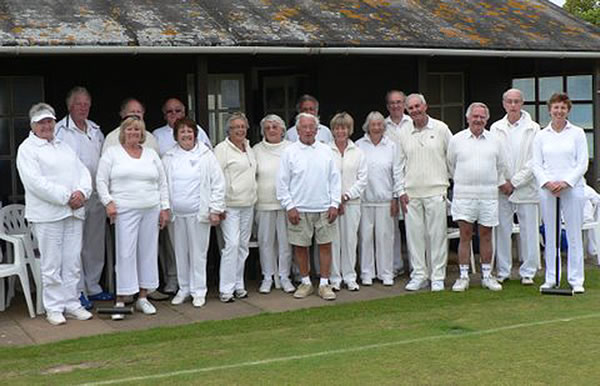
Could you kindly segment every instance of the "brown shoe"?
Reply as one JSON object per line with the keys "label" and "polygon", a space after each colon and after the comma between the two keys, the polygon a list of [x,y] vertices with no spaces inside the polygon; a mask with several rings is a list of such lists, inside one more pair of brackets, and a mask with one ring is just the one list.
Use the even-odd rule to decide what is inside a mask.
{"label": "brown shoe", "polygon": [[336,299],[336,295],[331,285],[321,285],[320,287],[319,285],[318,293],[321,298],[325,300],[331,301]]}
{"label": "brown shoe", "polygon": [[170,296],[157,290],[150,293],[148,293],[147,297],[152,300],[159,301],[169,300]]}

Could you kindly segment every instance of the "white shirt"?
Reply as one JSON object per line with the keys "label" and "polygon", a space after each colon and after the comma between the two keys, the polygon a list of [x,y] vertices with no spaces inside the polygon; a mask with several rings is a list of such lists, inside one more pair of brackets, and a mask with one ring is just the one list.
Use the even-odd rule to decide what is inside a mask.
{"label": "white shirt", "polygon": [[169,200],[167,184],[163,166],[158,155],[154,150],[143,147],[142,153],[139,159],[131,157],[121,145],[109,147],[100,159],[97,175],[97,189],[101,202],[105,206],[112,202],[119,208],[132,208],[139,209],[150,208],[160,205],[160,209],[169,209]]}
{"label": "white shirt", "polygon": [[365,156],[362,150],[357,147],[349,138],[343,156],[334,142],[331,144],[337,169],[340,171],[342,183],[342,193],[348,197],[346,204],[360,204],[360,197],[362,196],[367,185],[368,177],[368,168]]}
{"label": "white shirt", "polygon": [[255,156],[248,140],[245,140],[245,152],[242,151],[227,138],[215,147],[214,152],[224,174],[226,183],[226,203],[227,207],[245,207],[252,206],[256,203],[257,197],[256,172],[257,164]]}
{"label": "white shirt", "polygon": [[447,156],[449,172],[454,181],[453,194],[453,199],[467,199],[498,200],[498,186],[504,182],[502,178],[506,167],[506,162],[500,141],[489,131],[483,130],[479,137],[475,137],[469,127],[454,135],[449,142],[448,152]]}
{"label": "white shirt", "polygon": [[284,140],[276,144],[270,143],[264,140],[254,146],[253,149],[257,162],[257,192],[258,200],[256,206],[256,210],[283,210],[281,204],[276,196],[276,186],[277,174],[279,170],[281,157],[285,148],[289,146],[291,142]]}
{"label": "white shirt", "polygon": [[411,118],[407,114],[403,114],[401,121],[397,125],[391,118],[389,115],[384,121],[386,129],[386,135],[395,142],[397,146],[401,143],[401,134],[405,131],[413,129],[413,122]]}
{"label": "white shirt", "polygon": [[585,182],[583,177],[588,168],[588,151],[586,138],[583,129],[568,122],[561,132],[557,132],[553,129],[550,124],[536,135],[533,144],[533,169],[539,188],[550,181],[565,181],[572,187],[579,186],[583,186]]}
{"label": "white shirt", "polygon": [[388,205],[392,199],[398,197],[401,186],[401,171],[397,148],[394,142],[385,135],[377,145],[372,142],[369,135],[366,134],[356,142],[357,147],[361,149],[365,155],[368,168],[368,181],[366,189],[361,199],[361,204],[370,206],[377,205]]}
{"label": "white shirt", "polygon": [[336,167],[332,151],[328,146],[316,140],[312,145],[306,145],[299,141],[288,146],[282,154],[276,189],[278,199],[286,210],[296,209],[301,212],[325,212],[331,207],[337,208],[341,201],[341,183],[339,171]]}
{"label": "white shirt", "polygon": [[[121,145],[120,140],[119,142],[120,127],[118,127],[112,131],[106,136],[102,149],[102,154],[104,154],[108,148],[119,145]],[[141,144],[145,148],[150,148],[154,150],[159,155],[160,149],[158,143],[155,137],[148,131],[146,131],[145,134],[146,137],[144,143]]]}
{"label": "white shirt", "polygon": [[[159,149],[159,154],[161,157],[170,149],[174,147],[177,143],[174,137],[173,133],[173,129],[168,124],[156,129],[152,133],[156,139],[158,143]],[[212,149],[212,145],[205,131],[197,124],[198,133],[197,138],[197,142],[205,144],[209,149]]]}
{"label": "white shirt", "polygon": [[82,162],[87,168],[92,178],[92,185],[95,185],[95,181],[96,173],[104,139],[104,135],[101,131],[99,126],[90,120],[85,120],[87,129],[85,132],[79,129],[75,124],[70,115],[68,115],[57,123],[55,129],[55,137],[68,144]]}
{"label": "white shirt", "polygon": [[168,183],[170,200],[173,219],[177,216],[188,216],[195,215],[199,222],[209,222],[209,213],[221,213],[225,211],[225,179],[215,156],[204,144],[196,144],[193,149],[187,151],[177,145],[166,152],[162,159]]}
{"label": "white shirt", "polygon": [[18,171],[25,190],[25,217],[32,222],[47,222],[58,221],[73,216],[80,219],[84,219],[85,213],[84,207],[74,210],[67,205],[73,191],[81,191],[86,199],[90,196],[92,189],[91,177],[88,170],[69,145],[56,138],[51,142],[38,137],[31,131],[28,136],[19,146],[16,159]]}
{"label": "white shirt", "polygon": [[[329,128],[325,125],[319,124],[318,129],[316,136],[316,140],[323,143],[328,144],[333,141],[333,137]],[[288,129],[286,133],[286,139],[291,142],[297,142],[299,138],[298,135],[296,125]]]}

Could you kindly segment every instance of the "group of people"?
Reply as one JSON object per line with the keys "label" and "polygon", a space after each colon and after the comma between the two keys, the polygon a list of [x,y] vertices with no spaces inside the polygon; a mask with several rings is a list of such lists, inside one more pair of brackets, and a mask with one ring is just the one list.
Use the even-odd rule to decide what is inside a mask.
{"label": "group of people", "polygon": [[[547,103],[552,122],[542,130],[523,109],[523,92],[511,88],[501,96],[506,115],[486,129],[490,113],[485,103],[473,102],[466,111],[467,128],[453,135],[446,123],[428,116],[425,96],[392,90],[386,94],[388,118],[376,111],[369,112],[362,126],[365,135],[353,143],[354,119],[346,112],[335,114],[329,128],[318,121],[319,102],[309,94],[299,98],[295,125],[287,130],[283,118],[270,113],[259,122],[263,140],[251,147],[247,136],[250,125],[244,113],[233,113],[226,122],[226,138],[214,148],[203,129],[185,115],[185,105],[174,97],[162,105],[166,125],[151,133],[146,130],[143,105],[136,99],[126,99],[121,106],[122,123],[105,138],[97,125],[88,119],[92,98],[84,87],[75,87],[66,98],[69,114],[57,124],[54,108],[42,102],[30,108],[31,133],[18,149],[17,166],[25,189],[26,215],[38,240],[42,264],[43,299],[48,321],[54,325],[65,323],[65,316],[85,321],[93,316],[86,308],[90,301],[115,299],[99,285],[104,263],[104,237],[106,217],[114,224],[116,257],[116,307],[124,307],[127,298],[137,294],[136,309],[145,314],[157,313],[149,298],[159,295],[159,261],[163,275],[163,291],[175,293],[170,302],[176,306],[191,299],[194,308],[205,305],[207,292],[206,266],[211,226],[218,226],[222,240],[219,276],[219,299],[225,303],[249,296],[243,276],[254,224],[263,278],[258,292],[268,294],[275,284],[298,299],[315,292],[311,278],[311,249],[319,279],[318,296],[333,301],[343,285],[351,292],[372,284],[375,279],[390,287],[403,268],[399,219],[404,217],[410,269],[406,290],[444,291],[448,256],[447,224],[449,189],[452,180],[450,213],[460,230],[458,257],[460,274],[451,290],[459,292],[469,289],[469,262],[475,222],[479,236],[483,287],[497,292],[512,273],[511,234],[515,212],[521,229],[522,262],[519,272],[522,285],[534,285],[539,248],[535,241],[539,204],[546,229],[546,277],[542,288],[554,286],[557,242],[553,228],[564,217],[569,245],[568,281],[575,292],[584,293],[582,234],[585,174],[589,162],[584,131],[566,120],[572,104],[566,94],[555,93]],[[492,275],[492,229],[496,227],[496,276]],[[113,320],[124,319],[124,314],[114,314]],[[563,214],[557,213],[557,197]]]}

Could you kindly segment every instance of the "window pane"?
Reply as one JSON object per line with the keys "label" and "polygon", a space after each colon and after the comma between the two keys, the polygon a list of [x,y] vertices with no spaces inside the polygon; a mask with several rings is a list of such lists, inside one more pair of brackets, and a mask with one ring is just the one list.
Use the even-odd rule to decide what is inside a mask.
{"label": "window pane", "polygon": [[533,105],[523,105],[522,109],[530,114],[530,115],[532,119],[533,120],[537,122],[536,110],[536,106],[532,104]]}
{"label": "window pane", "polygon": [[462,97],[463,89],[462,76],[459,74],[449,74],[443,76],[443,84],[444,88],[443,95],[443,99],[444,103],[463,103],[463,95]]}
{"label": "window pane", "polygon": [[593,108],[592,104],[574,104],[569,114],[569,121],[574,124],[583,128],[589,129],[593,129]]}
{"label": "window pane", "polygon": [[24,78],[13,78],[14,102],[14,111],[15,115],[27,115],[30,108],[33,104],[43,101],[43,91],[41,78],[33,77],[28,77]]}
{"label": "window pane", "polygon": [[553,93],[558,92],[563,92],[562,81],[562,77],[540,77],[539,80],[539,97],[540,101],[547,101],[551,97]]}
{"label": "window pane", "polygon": [[546,104],[542,104],[538,106],[538,122],[542,128],[546,127],[550,121],[551,120]]}
{"label": "window pane", "polygon": [[534,78],[524,78],[520,79],[513,79],[512,87],[518,89],[522,91],[524,96],[524,101],[535,101],[535,83]]}
{"label": "window pane", "polygon": [[567,76],[567,91],[571,100],[592,100],[592,87],[593,81],[591,75],[584,75],[580,76]]}
{"label": "window pane", "polygon": [[12,192],[12,179],[11,160],[0,160],[0,176],[2,176],[0,187],[0,201],[2,201],[3,205],[9,201],[8,199]]}
{"label": "window pane", "polygon": [[590,159],[593,159],[594,157],[594,135],[593,131],[585,131],[586,138],[588,147],[588,155]]}
{"label": "window pane", "polygon": [[10,156],[10,131],[9,126],[10,120],[7,118],[0,118],[0,155]]}
{"label": "window pane", "polygon": [[221,95],[219,108],[224,108],[239,109],[241,105],[240,85],[240,81],[236,79],[221,79],[220,89]]}
{"label": "window pane", "polygon": [[429,74],[427,80],[427,87],[428,91],[427,96],[427,101],[429,105],[437,105],[441,104],[441,76],[434,74]]}
{"label": "window pane", "polygon": [[464,124],[464,119],[463,110],[462,106],[453,106],[451,107],[445,107],[443,110],[443,120],[449,127],[453,133],[455,133],[461,130],[465,127]]}
{"label": "window pane", "polygon": [[285,108],[285,88],[279,87],[270,87],[265,90],[266,94],[266,103],[265,110],[270,111],[276,109],[281,109]]}
{"label": "window pane", "polygon": [[31,130],[29,120],[20,118],[14,120],[15,137],[15,155],[19,145],[26,139],[29,134]]}
{"label": "window pane", "polygon": [[428,107],[427,112],[428,115],[436,119],[441,120],[442,120],[441,111],[442,110],[438,107]]}
{"label": "window pane", "polygon": [[11,109],[10,106],[10,96],[9,79],[4,78],[0,78],[0,115],[8,115]]}

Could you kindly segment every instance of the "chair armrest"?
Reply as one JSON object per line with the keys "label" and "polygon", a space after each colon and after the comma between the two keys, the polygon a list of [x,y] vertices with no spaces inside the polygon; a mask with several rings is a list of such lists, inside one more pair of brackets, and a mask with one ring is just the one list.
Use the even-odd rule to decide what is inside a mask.
{"label": "chair armrest", "polygon": [[0,233],[0,239],[13,244],[16,246],[21,240],[17,237],[14,237],[14,236],[2,233]]}

